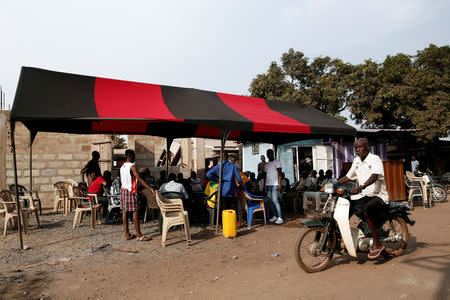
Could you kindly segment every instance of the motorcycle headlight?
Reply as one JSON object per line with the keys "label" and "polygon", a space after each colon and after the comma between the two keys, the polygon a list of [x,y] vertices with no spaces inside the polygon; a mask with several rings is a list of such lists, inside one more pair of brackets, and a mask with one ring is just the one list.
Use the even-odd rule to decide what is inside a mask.
{"label": "motorcycle headlight", "polygon": [[332,185],[332,183],[328,183],[326,184],[325,184],[324,188],[324,192],[330,194],[334,193],[333,183]]}

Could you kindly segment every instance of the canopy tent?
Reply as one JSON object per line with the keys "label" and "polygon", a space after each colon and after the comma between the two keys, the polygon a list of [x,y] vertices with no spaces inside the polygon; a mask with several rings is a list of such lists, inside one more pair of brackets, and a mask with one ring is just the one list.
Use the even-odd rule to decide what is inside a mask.
{"label": "canopy tent", "polygon": [[175,138],[190,137],[221,138],[220,129],[230,130],[229,139],[247,141],[262,141],[280,144],[301,139],[300,135],[356,135],[356,129],[322,112],[305,105],[199,90],[108,79],[57,72],[23,66],[11,112],[11,122],[20,121],[33,133],[40,131],[74,133],[114,133],[143,134]]}
{"label": "canopy tent", "polygon": [[356,135],[356,129],[322,112],[302,104],[273,101],[257,98],[193,89],[141,83],[65,73],[27,67],[22,67],[10,118],[11,122],[11,140],[14,151],[14,123],[20,121],[31,131],[29,149],[38,131],[72,133],[105,133],[142,134],[167,137],[169,139],[187,137],[222,138],[222,150],[226,139],[246,141],[257,141],[281,144],[316,135],[321,137],[330,136]]}

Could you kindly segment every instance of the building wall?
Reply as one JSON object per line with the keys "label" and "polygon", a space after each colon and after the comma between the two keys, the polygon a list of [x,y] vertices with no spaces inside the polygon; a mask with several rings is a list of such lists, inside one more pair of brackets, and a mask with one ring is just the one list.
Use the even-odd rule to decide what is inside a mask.
{"label": "building wall", "polygon": [[[138,169],[145,168],[149,169],[153,177],[158,178],[161,171],[166,170],[166,166],[164,165],[158,167],[157,165],[162,153],[166,146],[166,138],[153,136],[137,135],[128,135],[128,148],[135,150],[136,154],[136,165]],[[194,166],[192,155],[191,155],[193,151],[197,151],[196,147],[193,147],[191,138],[185,138],[181,139],[176,139],[176,142],[180,143],[181,158],[177,166],[169,166],[169,173],[173,172],[176,174],[182,172],[185,178],[189,177],[192,169],[196,170],[195,167],[197,165],[201,167],[201,163],[195,164]],[[199,154],[199,159],[201,159],[201,155]],[[199,145],[204,147],[204,145]]]}
{"label": "building wall", "polygon": [[[32,151],[32,176],[33,188],[38,190],[43,207],[53,207],[53,183],[59,180],[67,178],[77,181],[81,181],[80,171],[90,158],[91,148],[91,136],[70,134],[39,132],[34,141]],[[9,117],[9,111],[2,111],[0,114],[0,138],[2,138],[0,153],[0,162],[4,160],[5,163],[0,164],[0,188],[3,189],[14,183],[14,174],[13,155],[11,151]],[[15,136],[17,167],[17,172],[19,184],[29,188],[30,182],[29,157],[29,141],[30,133],[26,127],[21,123],[16,123]]]}
{"label": "building wall", "polygon": [[[317,145],[322,145],[322,140],[318,139],[309,139],[311,140],[306,140],[280,145],[279,150],[278,156],[281,161],[282,165],[282,170],[285,174],[285,177],[289,179],[290,182],[295,182],[294,168],[293,149],[294,146],[301,147],[310,147],[314,149]],[[313,155],[312,160],[313,158],[313,167],[317,170],[317,162],[316,159],[318,158]],[[313,153],[314,155],[314,150]]]}
{"label": "building wall", "polygon": [[[81,181],[80,171],[91,157],[92,150],[112,151],[110,144],[106,143],[110,135],[87,135],[39,132],[34,140],[32,150],[32,181],[33,189],[37,189],[44,209],[53,207],[54,192],[52,184],[63,179],[71,179],[77,182]],[[166,166],[156,166],[166,144],[166,138],[140,135],[129,135],[128,140],[128,148],[136,150],[136,164],[138,168],[149,168],[155,178],[158,178],[161,170],[166,170]],[[203,139],[198,139],[193,142],[191,138],[179,139],[181,146],[181,160],[177,166],[169,166],[169,172],[182,173],[185,178],[189,177],[191,170],[196,170],[200,178],[203,178],[205,171],[205,144]],[[11,150],[9,118],[9,111],[0,111],[0,189],[7,189],[9,185],[14,184],[14,175],[13,156]],[[29,188],[30,184],[29,157],[29,145],[30,132],[22,123],[18,122],[15,129],[15,134],[17,169],[19,184]],[[101,170],[112,168],[112,153],[104,153],[100,152]],[[112,173],[117,173],[119,169],[115,168]],[[108,160],[103,162],[102,158]]]}
{"label": "building wall", "polygon": [[[343,163],[349,162],[353,162],[355,153],[354,152],[354,148],[353,143],[346,142],[342,144],[334,141],[330,143],[333,148],[333,159],[334,163],[333,176],[337,178],[344,174],[347,170],[343,167]],[[372,143],[374,144],[370,144],[370,152],[379,156],[383,162],[387,160],[386,149],[386,145],[382,143],[376,143],[378,144]]]}
{"label": "building wall", "polygon": [[266,162],[268,162],[266,151],[269,149],[273,149],[273,145],[272,144],[264,143],[259,143],[258,146],[258,150],[254,154],[253,149],[253,144],[245,144],[242,151],[243,155],[243,170],[244,172],[248,171],[253,172],[257,177],[257,166],[261,161],[260,157],[263,155],[266,157]]}

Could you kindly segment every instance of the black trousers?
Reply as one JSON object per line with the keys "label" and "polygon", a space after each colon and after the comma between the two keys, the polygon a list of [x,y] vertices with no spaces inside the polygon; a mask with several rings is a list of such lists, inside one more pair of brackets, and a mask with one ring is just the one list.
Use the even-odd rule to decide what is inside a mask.
{"label": "black trousers", "polygon": [[354,213],[360,218],[364,220],[368,218],[374,223],[375,227],[379,228],[382,224],[387,211],[389,207],[382,199],[376,196],[366,196],[362,198],[357,200],[350,200],[350,206],[349,217],[351,217]]}

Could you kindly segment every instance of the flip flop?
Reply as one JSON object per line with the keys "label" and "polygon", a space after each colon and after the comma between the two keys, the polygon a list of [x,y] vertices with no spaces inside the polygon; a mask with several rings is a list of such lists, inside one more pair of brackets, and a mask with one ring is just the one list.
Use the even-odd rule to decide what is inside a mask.
{"label": "flip flop", "polygon": [[385,248],[383,245],[381,248],[373,250],[371,248],[369,255],[368,253],[368,258],[371,259],[375,259],[379,257],[382,252]]}
{"label": "flip flop", "polygon": [[136,240],[139,241],[150,241],[151,239],[151,237],[148,237],[143,235],[140,237],[136,237]]}
{"label": "flip flop", "polygon": [[125,240],[129,240],[134,239],[137,237],[134,235],[126,235],[125,238]]}

